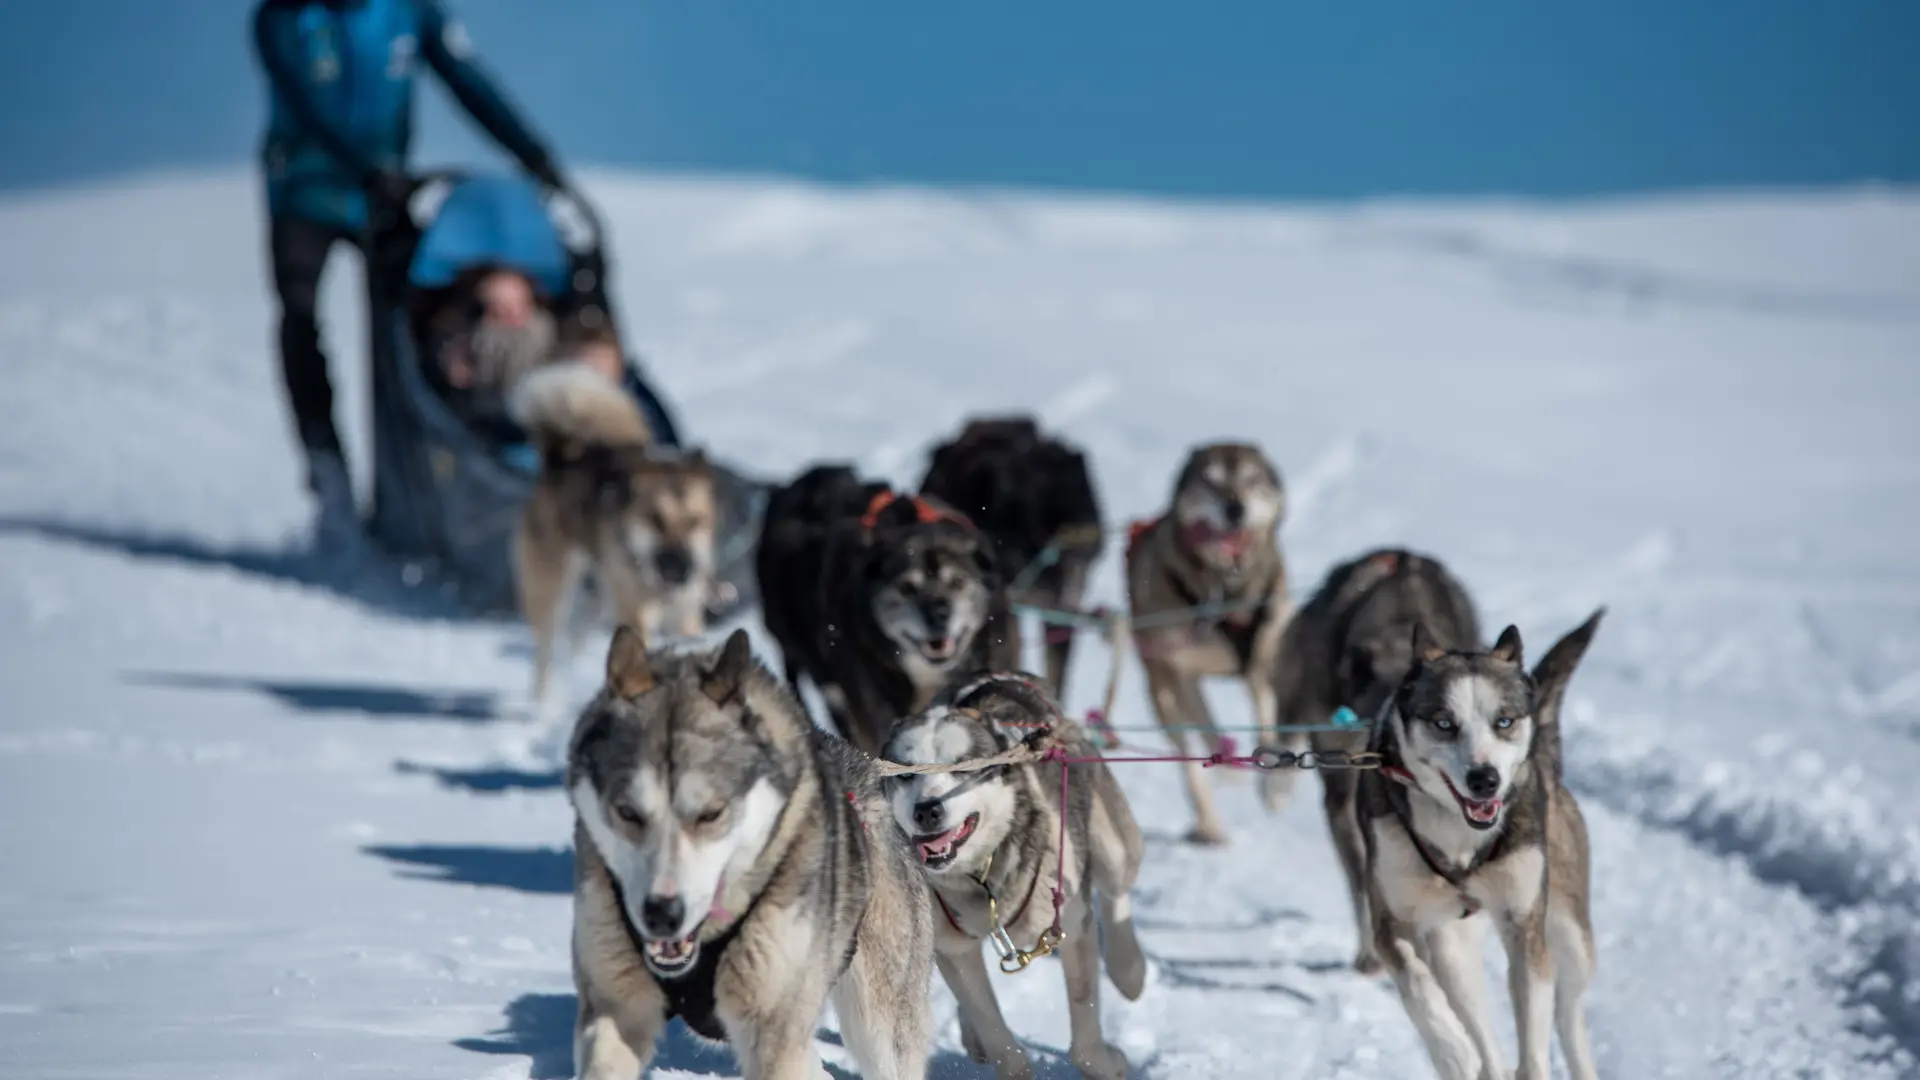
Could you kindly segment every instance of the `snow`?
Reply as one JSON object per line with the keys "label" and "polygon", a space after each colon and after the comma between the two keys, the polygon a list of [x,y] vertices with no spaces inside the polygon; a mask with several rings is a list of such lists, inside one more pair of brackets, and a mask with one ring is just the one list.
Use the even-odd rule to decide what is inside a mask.
{"label": "snow", "polygon": [[[1187,446],[1218,437],[1257,437],[1287,473],[1293,507],[1282,536],[1303,590],[1337,560],[1375,543],[1406,542],[1446,558],[1474,590],[1490,629],[1516,621],[1537,650],[1603,602],[1612,611],[1569,695],[1568,775],[1592,822],[1600,967],[1588,1008],[1604,1076],[1899,1078],[1920,1071],[1920,819],[1907,796],[1920,762],[1920,576],[1910,556],[1920,517],[1920,193],[1873,189],[1556,204],[1477,202],[1261,207],[605,174],[589,177],[613,230],[623,316],[688,428],[748,467],[782,474],[832,456],[911,482],[930,440],[974,411],[1029,406],[1088,447],[1114,520],[1156,509]],[[10,1078],[569,1076],[569,815],[558,789],[558,735],[523,720],[528,641],[515,624],[468,620],[438,587],[392,566],[344,579],[287,551],[305,516],[277,375],[254,178],[238,172],[157,176],[0,202],[0,921],[0,1074]],[[1348,972],[1354,933],[1311,780],[1283,816],[1266,816],[1246,782],[1221,787],[1233,845],[1205,852],[1176,841],[1190,820],[1176,773],[1134,764],[1120,774],[1150,840],[1138,901],[1154,979],[1139,1003],[1103,997],[1107,1029],[1145,1078],[1430,1076],[1391,988]],[[1064,993],[1052,963],[998,981],[1005,1010],[1051,1077],[1066,1077]],[[350,357],[363,331],[357,266],[338,260],[324,299],[335,354]],[[660,1076],[734,1075],[731,1062],[677,1033],[662,1046]],[[960,1057],[950,995],[936,984],[939,1077],[988,1076]],[[1077,660],[1070,702],[1084,707],[1100,693],[1105,656],[1090,644]],[[343,379],[349,439],[364,445],[364,379]],[[1128,664],[1117,723],[1148,720],[1137,667]],[[1219,686],[1222,722],[1245,722],[1243,694]],[[575,698],[590,692],[597,656],[570,670]],[[829,1033],[821,1053],[843,1076],[849,1063]],[[1096,593],[1119,596],[1111,551]]]}

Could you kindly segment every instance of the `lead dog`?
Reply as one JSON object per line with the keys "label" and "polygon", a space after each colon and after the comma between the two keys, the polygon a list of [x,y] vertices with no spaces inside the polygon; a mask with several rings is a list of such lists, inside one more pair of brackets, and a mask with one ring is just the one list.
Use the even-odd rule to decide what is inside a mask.
{"label": "lead dog", "polygon": [[[1000,570],[1009,583],[1011,601],[1047,608],[1077,610],[1083,601],[1090,569],[1103,548],[1100,509],[1084,453],[1060,440],[1043,434],[1033,417],[1018,415],[971,419],[954,439],[935,446],[919,490],[967,514],[993,543]],[[1075,634],[1070,626],[1044,626],[1046,676],[1059,700],[1065,701],[1065,680]]]}
{"label": "lead dog", "polygon": [[573,963],[579,1002],[575,1066],[589,1080],[638,1080],[668,1019],[678,1015],[698,1037],[730,1043],[747,1078],[813,1079],[823,1072],[812,1041],[825,1001],[833,1000],[845,1043],[864,1076],[884,1080],[921,1080],[930,1050],[931,905],[867,758],[810,723],[797,704],[752,656],[745,631],[737,629],[718,650],[675,656],[647,653],[637,633],[623,626],[610,647],[604,688],[581,715],[572,738],[565,783],[576,815]]}
{"label": "lead dog", "polygon": [[[1129,893],[1140,869],[1143,841],[1125,797],[1104,764],[1096,760],[1068,765],[1062,898],[1058,924],[1049,896],[1061,866],[1061,765],[1037,762],[973,772],[899,776],[886,781],[895,820],[908,835],[936,899],[935,944],[938,969],[959,1003],[963,1043],[974,1060],[992,1063],[1000,1080],[1023,1080],[1033,1075],[1029,1059],[1002,1015],[982,956],[982,939],[997,936],[996,950],[1038,941],[1056,925],[1065,933],[1059,947],[1067,990],[1071,1035],[1068,1057],[1084,1075],[1102,1080],[1120,1080],[1127,1074],[1127,1059],[1101,1035],[1098,998],[1102,940],[1108,977],[1127,999],[1137,1000],[1145,981],[1145,961],[1133,929]],[[1099,756],[1083,728],[1061,716],[1044,690],[1020,675],[989,675],[959,686],[945,702],[895,725],[885,748],[886,759],[905,764],[940,764],[992,756],[1034,739],[1050,739],[1071,757]]]}
{"label": "lead dog", "polygon": [[1360,778],[1360,812],[1374,942],[1442,1080],[1505,1080],[1508,1076],[1491,1024],[1480,946],[1485,925],[1494,922],[1504,943],[1519,1040],[1519,1080],[1550,1080],[1550,1024],[1556,1024],[1572,1080],[1596,1080],[1582,1003],[1596,962],[1589,913],[1589,848],[1583,816],[1561,779],[1556,745],[1545,741],[1556,728],[1566,687],[1603,615],[1600,610],[1554,645],[1530,674],[1524,669],[1520,633],[1509,625],[1488,652],[1470,640],[1440,641],[1420,622],[1410,636],[1413,663],[1376,720],[1371,748],[1383,755],[1381,768]]}
{"label": "lead dog", "polygon": [[[1280,647],[1274,683],[1281,723],[1290,726],[1325,726],[1343,706],[1359,718],[1373,718],[1412,666],[1410,643],[1413,625],[1423,623],[1446,642],[1480,642],[1479,621],[1463,586],[1434,558],[1401,549],[1378,549],[1336,566],[1289,622]],[[1323,809],[1350,892],[1359,942],[1354,968],[1365,975],[1380,972],[1367,899],[1364,841],[1356,811],[1359,778],[1352,769],[1322,769]],[[1315,732],[1310,739],[1314,750],[1353,753],[1366,749],[1370,728],[1358,722],[1351,732]]]}
{"label": "lead dog", "polygon": [[[1142,660],[1154,713],[1181,755],[1189,754],[1189,730],[1199,730],[1211,753],[1220,749],[1220,738],[1201,691],[1202,676],[1229,676],[1244,682],[1252,699],[1255,719],[1270,746],[1284,743],[1268,730],[1277,722],[1272,680],[1282,632],[1290,614],[1285,563],[1275,533],[1284,516],[1285,500],[1280,473],[1255,445],[1220,442],[1193,449],[1178,476],[1168,513],[1136,529],[1127,549],[1127,580],[1135,643]],[[1203,844],[1221,844],[1227,839],[1202,765],[1189,762],[1184,777],[1197,820],[1188,838]],[[1261,773],[1261,795],[1270,811],[1285,807],[1294,779],[1289,769]],[[1288,738],[1283,745],[1303,750],[1304,739]]]}

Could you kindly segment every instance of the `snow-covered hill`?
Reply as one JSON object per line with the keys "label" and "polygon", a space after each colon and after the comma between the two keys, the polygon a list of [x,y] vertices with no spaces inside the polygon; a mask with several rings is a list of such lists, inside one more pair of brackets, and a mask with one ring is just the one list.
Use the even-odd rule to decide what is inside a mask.
{"label": "snow-covered hill", "polygon": [[[1920,196],[1882,192],[1551,206],[1483,204],[1260,209],[593,175],[614,231],[624,318],[689,427],[723,455],[772,472],[835,456],[910,482],[929,440],[974,411],[1029,406],[1090,448],[1110,513],[1139,516],[1160,504],[1187,445],[1225,435],[1260,439],[1287,473],[1294,509],[1282,535],[1303,586],[1363,545],[1405,541],[1448,559],[1476,592],[1490,626],[1512,621],[1542,643],[1604,601],[1613,611],[1572,691],[1569,771],[1594,830],[1600,970],[1590,1004],[1597,1053],[1609,1077],[1913,1077],[1920,1040],[1920,824],[1909,795],[1920,759]],[[518,719],[528,660],[519,627],[472,621],[398,567],[340,582],[283,549],[304,514],[277,380],[254,180],[238,173],[164,177],[0,203],[0,1077],[555,1077],[569,1074],[568,821],[551,737]],[[1140,1003],[1106,1000],[1108,1027],[1145,1078],[1427,1076],[1414,1035],[1389,988],[1346,971],[1353,932],[1310,782],[1285,816],[1267,818],[1244,783],[1223,792],[1235,843],[1223,852],[1188,849],[1177,775],[1143,764],[1121,774],[1151,841],[1138,902],[1155,979]],[[1059,1078],[1067,1025],[1057,973],[1045,965],[999,983],[1008,1014]],[[326,298],[336,355],[359,354],[358,269],[341,259]],[[671,1075],[732,1072],[679,1036],[662,1054]],[[986,1076],[961,1058],[943,987],[940,1076]],[[1089,646],[1075,676],[1076,703],[1096,694],[1103,658]],[[1128,666],[1119,723],[1147,720],[1136,667]],[[1111,556],[1101,569],[1102,598],[1119,594]],[[1240,696],[1221,687],[1222,715],[1244,717]]]}

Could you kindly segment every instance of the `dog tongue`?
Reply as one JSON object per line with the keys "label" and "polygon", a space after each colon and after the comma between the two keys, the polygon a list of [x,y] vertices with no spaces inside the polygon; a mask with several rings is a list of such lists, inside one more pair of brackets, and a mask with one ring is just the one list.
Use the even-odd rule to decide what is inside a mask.
{"label": "dog tongue", "polygon": [[1480,801],[1467,801],[1464,805],[1465,812],[1471,819],[1481,822],[1489,822],[1496,818],[1503,804],[1501,799],[1493,799]]}

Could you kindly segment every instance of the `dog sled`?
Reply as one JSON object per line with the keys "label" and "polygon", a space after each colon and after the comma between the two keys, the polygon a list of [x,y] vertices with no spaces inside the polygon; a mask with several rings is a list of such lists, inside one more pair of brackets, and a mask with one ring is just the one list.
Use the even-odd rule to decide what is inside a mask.
{"label": "dog sled", "polygon": [[[515,178],[440,171],[417,178],[407,205],[387,212],[389,222],[374,230],[367,259],[371,341],[374,467],[371,535],[396,557],[428,563],[455,586],[464,602],[487,614],[516,609],[511,547],[520,512],[538,473],[538,456],[516,428],[470,423],[453,406],[427,345],[419,301],[425,291],[445,286],[466,267],[491,261],[518,270],[540,286],[560,318],[594,309],[617,328],[606,280],[607,264],[600,217],[582,197],[570,190],[549,195]],[[754,601],[753,554],[767,484],[715,463],[720,512],[716,543],[721,601],[717,617]],[[624,356],[624,381],[668,453],[682,448],[683,438],[669,409],[645,379],[635,356]]]}

